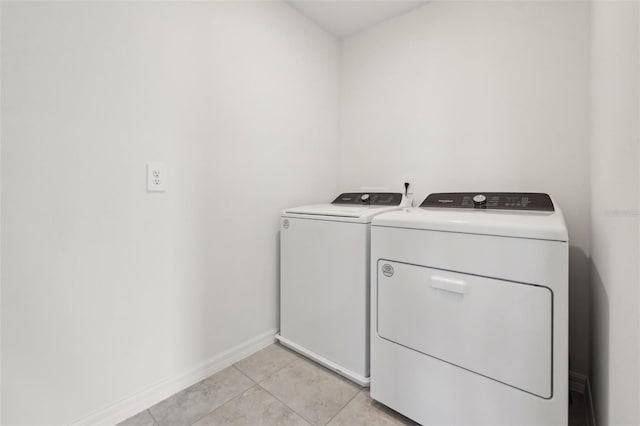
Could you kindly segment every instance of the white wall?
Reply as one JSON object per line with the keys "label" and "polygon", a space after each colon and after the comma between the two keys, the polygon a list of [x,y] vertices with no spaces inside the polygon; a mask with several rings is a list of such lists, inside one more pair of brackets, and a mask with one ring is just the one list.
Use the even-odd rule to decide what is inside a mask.
{"label": "white wall", "polygon": [[[2,299],[1,295],[2,291],[2,261],[1,263],[2,255],[2,250],[1,246],[2,240],[1,236],[2,234],[2,229],[1,225],[2,221],[2,210],[1,206],[2,202],[0,194],[0,424],[2,417],[2,399],[1,394],[2,372],[1,366],[2,364],[2,337],[1,333],[2,327],[2,317],[1,313]],[[1,151],[2,141],[2,115],[0,112],[0,192],[2,185],[2,170]],[[0,61],[0,108],[1,110],[2,98],[1,94],[2,90],[1,86],[2,80],[2,72],[1,59]],[[0,27],[2,20],[2,2],[0,2]],[[1,43],[1,30],[0,33],[0,59],[2,54]]]}
{"label": "white wall", "polygon": [[[2,19],[2,334],[2,424],[62,424],[72,422],[162,379],[175,377],[230,348],[277,327],[277,235],[279,210],[287,206],[331,198],[337,190],[337,138],[338,44],[284,4],[272,2],[191,2],[23,3],[3,2]],[[169,169],[169,189],[165,194],[145,193],[145,163],[150,160],[165,161]]]}
{"label": "white wall", "polygon": [[[277,327],[277,215],[282,207],[331,198],[336,191],[378,186],[398,190],[408,177],[417,203],[430,191],[487,190],[549,191],[564,209],[571,237],[570,342],[573,371],[590,372],[599,425],[640,424],[640,291],[638,287],[640,183],[639,5],[632,2],[435,2],[342,42],[341,145],[337,145],[339,50],[335,41],[284,5],[272,2],[160,3],[2,3],[1,28],[2,71],[1,230],[2,424],[67,424],[162,379],[177,376],[226,350]],[[164,160],[170,169],[168,193],[145,193],[145,161]],[[589,345],[587,286],[591,251],[592,341]]]}
{"label": "white wall", "polygon": [[367,186],[385,187],[399,191],[406,176],[413,184],[414,200],[418,203],[430,192],[487,190],[549,192],[565,212],[571,240],[570,301],[570,345],[572,370],[586,372],[588,368],[588,312],[589,194],[589,4],[581,2],[440,2],[436,1],[344,41],[343,52],[340,188],[344,190]]}
{"label": "white wall", "polygon": [[592,180],[592,352],[591,381],[598,426],[640,424],[640,280],[639,262],[640,258],[640,193],[640,29],[640,5],[636,2],[597,2],[593,3],[592,22],[592,114],[591,118]]}

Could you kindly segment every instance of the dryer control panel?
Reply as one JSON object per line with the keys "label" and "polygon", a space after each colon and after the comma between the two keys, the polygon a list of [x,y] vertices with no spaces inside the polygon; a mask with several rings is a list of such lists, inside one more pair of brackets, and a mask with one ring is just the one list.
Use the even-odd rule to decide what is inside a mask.
{"label": "dryer control panel", "polygon": [[399,206],[402,201],[402,193],[370,193],[344,193],[338,196],[331,204],[361,205],[390,206]]}
{"label": "dryer control panel", "polygon": [[451,208],[474,209],[488,209],[511,210],[554,212],[553,202],[548,194],[540,193],[518,193],[496,192],[478,192],[472,193],[468,193],[438,193],[430,194],[422,203],[419,207],[428,208]]}

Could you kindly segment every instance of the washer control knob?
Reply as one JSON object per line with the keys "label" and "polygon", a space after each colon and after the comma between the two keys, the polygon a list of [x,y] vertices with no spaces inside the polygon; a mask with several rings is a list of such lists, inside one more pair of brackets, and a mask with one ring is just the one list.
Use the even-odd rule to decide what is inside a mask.
{"label": "washer control knob", "polygon": [[475,206],[482,206],[486,204],[487,198],[485,195],[481,194],[478,194],[473,197],[473,201]]}
{"label": "washer control knob", "polygon": [[365,203],[369,202],[370,196],[369,194],[362,194],[360,198],[363,203]]}

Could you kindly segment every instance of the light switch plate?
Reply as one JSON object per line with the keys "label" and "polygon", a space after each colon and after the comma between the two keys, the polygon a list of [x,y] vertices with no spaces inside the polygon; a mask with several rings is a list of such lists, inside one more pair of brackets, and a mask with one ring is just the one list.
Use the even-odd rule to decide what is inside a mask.
{"label": "light switch plate", "polygon": [[147,165],[147,192],[162,192],[166,191],[167,175],[166,164],[159,162],[148,162]]}

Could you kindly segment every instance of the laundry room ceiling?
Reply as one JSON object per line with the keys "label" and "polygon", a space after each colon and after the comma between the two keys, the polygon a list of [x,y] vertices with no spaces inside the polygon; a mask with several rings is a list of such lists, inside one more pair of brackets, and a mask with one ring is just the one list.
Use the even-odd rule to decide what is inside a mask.
{"label": "laundry room ceiling", "polygon": [[287,3],[304,15],[317,23],[321,27],[340,38],[346,37],[366,28],[426,4],[430,0],[388,0],[384,1],[356,0],[288,0]]}

